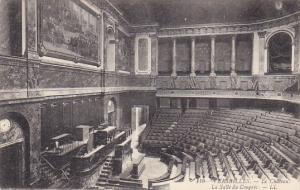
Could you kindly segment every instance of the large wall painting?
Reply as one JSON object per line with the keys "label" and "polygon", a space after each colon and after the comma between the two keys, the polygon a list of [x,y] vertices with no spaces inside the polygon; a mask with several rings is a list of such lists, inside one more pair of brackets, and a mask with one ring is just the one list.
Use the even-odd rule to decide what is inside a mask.
{"label": "large wall painting", "polygon": [[0,55],[16,56],[20,56],[22,52],[21,53],[22,43],[22,1],[20,0],[0,0],[0,26],[1,24],[0,31]]}
{"label": "large wall painting", "polygon": [[101,22],[100,16],[78,1],[74,0],[41,0],[39,5],[40,11],[40,44],[40,52],[41,56],[47,56],[71,60],[77,62],[100,66],[100,51],[99,51],[101,36],[100,34]]}

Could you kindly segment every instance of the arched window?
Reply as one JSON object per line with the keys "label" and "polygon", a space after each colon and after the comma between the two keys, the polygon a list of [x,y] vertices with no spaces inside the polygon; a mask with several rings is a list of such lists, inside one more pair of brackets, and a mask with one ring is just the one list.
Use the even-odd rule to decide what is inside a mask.
{"label": "arched window", "polygon": [[290,35],[284,32],[274,34],[269,40],[268,43],[268,73],[288,73],[292,71],[292,39]]}

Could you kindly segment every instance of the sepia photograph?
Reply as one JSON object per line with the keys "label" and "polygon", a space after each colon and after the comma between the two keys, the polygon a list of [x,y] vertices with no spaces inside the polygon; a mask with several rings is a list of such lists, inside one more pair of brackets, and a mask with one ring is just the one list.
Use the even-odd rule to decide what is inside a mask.
{"label": "sepia photograph", "polygon": [[0,0],[0,190],[34,189],[151,190],[300,190],[300,0]]}

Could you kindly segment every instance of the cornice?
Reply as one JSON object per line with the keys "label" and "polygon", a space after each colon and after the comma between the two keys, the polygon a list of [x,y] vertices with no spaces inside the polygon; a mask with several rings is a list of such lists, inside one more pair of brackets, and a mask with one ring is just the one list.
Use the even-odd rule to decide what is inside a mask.
{"label": "cornice", "polygon": [[135,33],[139,33],[144,32],[142,33],[151,32],[157,30],[158,37],[173,37],[190,36],[213,35],[233,34],[237,34],[259,32],[267,30],[271,28],[282,27],[282,26],[289,27],[293,27],[300,23],[300,11],[295,13],[278,18],[275,19],[265,20],[249,23],[230,23],[224,24],[218,23],[206,24],[186,25],[170,27],[159,27],[159,25],[139,25],[131,26],[131,32]]}
{"label": "cornice", "polygon": [[98,6],[108,17],[112,17],[116,20],[116,24],[123,27],[127,31],[132,35],[139,33],[152,33],[157,34],[157,36],[161,38],[166,37],[177,37],[190,36],[213,35],[236,34],[251,33],[256,32],[260,32],[265,31],[271,28],[284,27],[293,27],[300,23],[300,11],[278,18],[271,19],[265,20],[261,20],[249,23],[242,22],[240,23],[217,23],[205,24],[183,25],[173,26],[171,27],[161,26],[157,23],[145,24],[139,25],[135,25],[131,23],[127,19],[122,11],[120,10],[108,0],[89,0],[94,4]]}

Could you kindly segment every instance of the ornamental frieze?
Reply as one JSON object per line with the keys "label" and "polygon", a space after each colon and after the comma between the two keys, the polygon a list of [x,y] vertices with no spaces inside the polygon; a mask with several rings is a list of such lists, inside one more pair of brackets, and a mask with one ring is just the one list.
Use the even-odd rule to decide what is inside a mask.
{"label": "ornamental frieze", "polygon": [[251,33],[277,27],[287,26],[290,27],[294,26],[300,23],[300,11],[290,15],[275,19],[263,21],[259,21],[254,23],[238,23],[222,25],[221,24],[199,25],[181,26],[170,28],[159,27],[158,25],[140,26],[131,26],[131,33],[149,33],[157,31],[157,35],[160,37],[183,36],[204,35],[209,35],[241,33]]}

